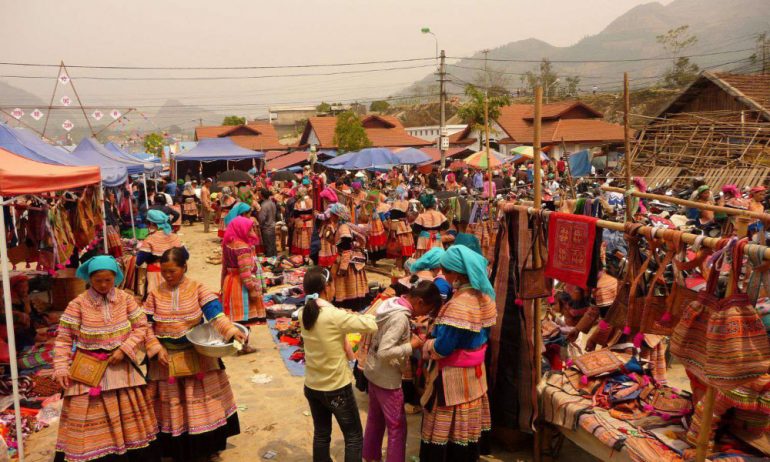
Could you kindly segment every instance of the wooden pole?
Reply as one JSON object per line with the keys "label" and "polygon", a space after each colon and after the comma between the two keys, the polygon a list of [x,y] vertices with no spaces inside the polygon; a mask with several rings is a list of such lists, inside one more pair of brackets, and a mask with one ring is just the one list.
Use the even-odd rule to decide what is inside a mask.
{"label": "wooden pole", "polygon": [[[542,207],[542,174],[541,169],[542,165],[540,156],[541,146],[541,120],[543,88],[539,86],[535,88],[533,139],[534,203],[534,208],[539,211]],[[541,299],[534,299],[533,304],[535,321],[533,325],[534,362],[536,382],[536,387],[539,383],[542,375],[542,361],[541,352],[543,343],[541,327],[542,318],[541,309]],[[540,462],[542,449],[543,432],[541,426],[535,425],[536,432],[534,440],[534,462]],[[535,262],[540,262],[540,245],[535,244],[533,258]],[[537,240],[540,235],[533,234],[532,239]],[[521,263],[525,265],[526,261]]]}
{"label": "wooden pole", "polygon": [[[623,118],[624,126],[624,154],[625,166],[626,190],[631,190],[632,181],[631,168],[630,130],[629,125],[630,99],[628,73],[624,73],[624,114]],[[628,222],[633,221],[632,210],[631,211],[632,199],[630,195],[625,197],[626,205],[626,221]]]}
{"label": "wooden pole", "polygon": [[[485,92],[484,103],[485,136],[485,144],[487,164],[487,174],[489,183],[488,186],[488,197],[489,213],[491,218],[492,212],[491,208],[492,200],[492,187],[491,160],[490,143],[489,139],[490,135],[489,120],[489,108],[487,92]],[[484,187],[484,183],[482,183],[482,191]]]}
{"label": "wooden pole", "polygon": [[[630,196],[676,204],[679,205],[722,213],[730,215],[752,218],[766,222],[770,222],[770,214],[751,211],[747,210],[702,203],[673,197],[642,192],[638,191],[633,191]],[[610,192],[625,193],[625,189],[607,186],[602,186],[601,189]]]}
{"label": "wooden pole", "polygon": [[562,136],[561,142],[563,153],[563,157],[566,165],[565,172],[567,177],[572,199],[576,199],[576,191],[574,185],[573,176],[572,178],[569,162],[569,155],[567,151],[566,145]]}

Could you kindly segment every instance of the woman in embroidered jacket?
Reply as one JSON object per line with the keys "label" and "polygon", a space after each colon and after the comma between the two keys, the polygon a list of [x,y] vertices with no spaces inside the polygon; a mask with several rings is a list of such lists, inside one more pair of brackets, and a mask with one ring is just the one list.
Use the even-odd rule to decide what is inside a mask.
{"label": "woman in embroidered jacket", "polygon": [[254,223],[251,219],[239,216],[233,219],[228,226],[223,241],[222,282],[222,301],[225,313],[235,322],[244,322],[255,321],[263,324],[266,320],[266,313],[262,298],[264,288],[264,279],[261,267],[255,255],[253,246],[257,238]]}
{"label": "woman in embroidered jacket", "polygon": [[418,236],[414,257],[419,258],[427,251],[434,247],[439,247],[443,248],[440,231],[448,229],[449,223],[446,217],[440,212],[435,210],[436,200],[433,194],[424,193],[420,195],[419,200],[425,210],[419,215],[413,224],[413,230]]}
{"label": "woman in embroidered jacket", "polygon": [[254,206],[241,202],[235,204],[224,218],[224,224],[225,228],[229,225],[232,220],[239,216],[245,217],[251,219],[255,225],[254,230],[256,238],[253,246],[256,254],[264,254],[264,247],[262,243],[261,234],[259,224],[257,219],[253,214],[259,210],[259,205]]}
{"label": "woman in embroidered jacket", "polygon": [[[162,282],[158,260],[163,253],[170,248],[177,247],[184,248],[180,238],[177,234],[173,232],[169,216],[158,210],[150,210],[147,214],[150,232],[146,238],[139,244],[136,260],[137,267],[147,262],[146,288],[145,297]],[[183,252],[187,252],[186,248]]]}
{"label": "woman in embroidered jacket", "polygon": [[293,227],[292,240],[290,250],[290,255],[300,255],[307,258],[310,254],[310,250],[313,226],[313,202],[305,187],[299,187],[297,191],[297,200],[294,204],[293,211]]}
{"label": "woman in embroidered jacket", "polygon": [[496,321],[495,293],[486,273],[487,261],[481,255],[462,245],[454,245],[449,248],[439,261],[448,282],[457,288],[454,296],[440,310],[435,320],[430,339],[426,343],[423,350],[433,360],[426,379],[426,390],[422,400],[424,410],[420,456],[422,462],[449,461],[456,462],[477,461],[483,449],[482,444],[491,425],[484,359],[490,328]]}
{"label": "woman in embroidered jacket", "polygon": [[338,255],[335,263],[331,271],[334,279],[335,293],[334,301],[341,306],[351,309],[363,308],[368,292],[368,281],[365,269],[365,258],[358,247],[366,238],[353,229],[353,225],[349,224],[350,216],[348,208],[340,204],[333,204],[329,210],[332,216],[332,220],[336,220],[338,225],[334,237],[334,241]]}
{"label": "woman in embroidered jacket", "polygon": [[[150,462],[159,458],[155,447],[150,445],[156,438],[158,427],[152,406],[145,396],[145,380],[136,365],[142,362],[139,352],[144,343],[147,331],[147,319],[132,295],[114,287],[123,280],[123,274],[112,256],[97,256],[86,261],[77,269],[77,276],[89,282],[90,288],[69,303],[61,318],[54,347],[54,377],[65,390],[55,457],[56,461],[70,461],[115,460],[115,456],[124,456],[119,460]],[[92,387],[71,378],[70,367],[74,360],[80,361],[80,355],[108,362],[98,386]],[[77,349],[73,357],[73,346]]]}
{"label": "woman in embroidered jacket", "polygon": [[[240,433],[236,404],[222,361],[198,354],[186,338],[186,333],[206,320],[227,340],[234,338],[243,344],[247,342],[246,335],[234,326],[224,314],[217,296],[201,284],[186,277],[187,257],[179,248],[166,250],[160,261],[164,282],[149,295],[144,305],[144,309],[150,323],[147,338],[147,353],[150,358],[148,370],[148,396],[152,402],[160,425],[159,441],[164,457],[170,457],[179,462],[207,456],[225,449],[227,438]],[[169,374],[169,360],[180,355],[197,358],[199,370],[185,376],[175,377]]]}
{"label": "woman in embroidered jacket", "polygon": [[415,250],[412,229],[407,218],[407,213],[409,209],[409,203],[406,199],[407,193],[404,186],[398,186],[395,191],[396,198],[393,202],[390,209],[388,223],[388,231],[387,257],[396,259],[394,268],[401,268],[405,259],[412,257]]}

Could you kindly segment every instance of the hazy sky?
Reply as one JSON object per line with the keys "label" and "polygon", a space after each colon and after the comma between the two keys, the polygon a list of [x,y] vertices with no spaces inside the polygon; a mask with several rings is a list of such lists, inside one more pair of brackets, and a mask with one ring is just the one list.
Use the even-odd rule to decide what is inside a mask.
{"label": "hazy sky", "polygon": [[[511,41],[533,37],[564,47],[585,36],[599,33],[610,21],[644,0],[379,0],[124,0],[0,0],[0,62],[57,63],[63,59],[67,64],[134,66],[260,66],[331,63],[433,57],[435,44],[433,38],[420,33],[420,27],[429,26],[449,56],[466,56],[480,49],[496,47]],[[257,70],[168,71],[75,69],[71,70],[84,103],[140,107],[151,113],[169,97],[228,113],[226,105],[250,103],[237,111],[244,114],[263,114],[266,106],[285,103],[296,104],[379,96],[394,92],[432,71],[431,61],[411,63],[380,64],[366,67]],[[77,80],[79,76],[121,77],[202,76],[249,76],[306,73],[323,73],[347,70],[421,66],[425,67],[363,74],[230,80],[167,81]],[[29,90],[47,100],[53,81],[0,78],[8,83]],[[0,75],[56,76],[56,69],[0,66]]]}

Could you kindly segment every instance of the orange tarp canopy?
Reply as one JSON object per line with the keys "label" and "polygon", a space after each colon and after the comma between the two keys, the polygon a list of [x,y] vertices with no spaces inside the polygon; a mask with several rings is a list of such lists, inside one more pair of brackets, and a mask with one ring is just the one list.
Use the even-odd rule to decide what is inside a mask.
{"label": "orange tarp canopy", "polygon": [[12,153],[0,147],[0,196],[10,196],[64,190],[99,183],[101,179],[99,167],[95,166],[62,166],[43,163],[30,160]]}

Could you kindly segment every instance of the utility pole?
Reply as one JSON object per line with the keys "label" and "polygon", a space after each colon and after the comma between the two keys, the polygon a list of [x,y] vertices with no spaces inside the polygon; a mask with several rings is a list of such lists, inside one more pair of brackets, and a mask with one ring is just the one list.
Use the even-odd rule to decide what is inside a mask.
{"label": "utility pole", "polygon": [[439,71],[440,95],[440,116],[439,137],[440,167],[442,171],[446,168],[446,152],[448,148],[448,140],[446,126],[446,97],[445,82],[447,81],[446,77],[445,62],[445,51],[441,49]]}

